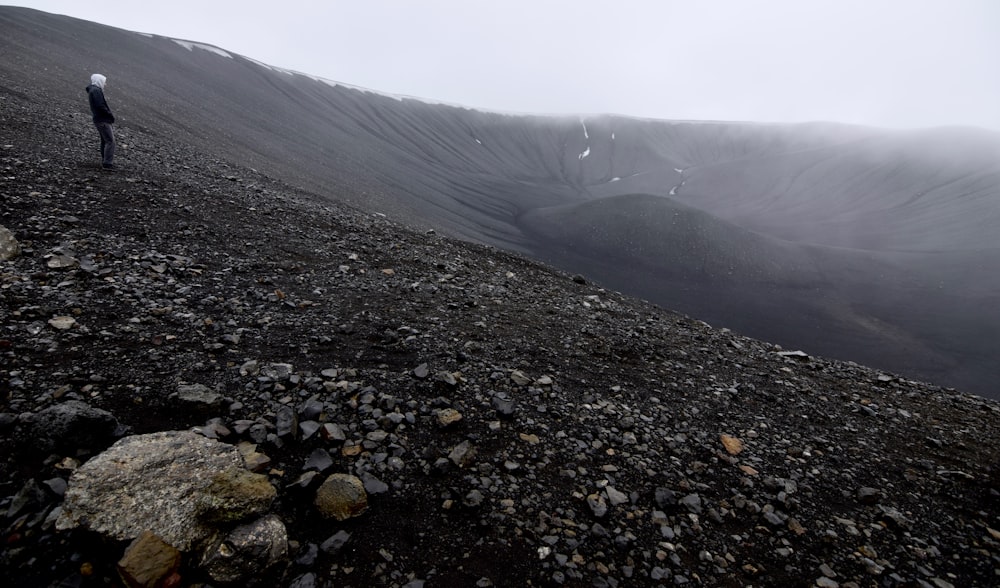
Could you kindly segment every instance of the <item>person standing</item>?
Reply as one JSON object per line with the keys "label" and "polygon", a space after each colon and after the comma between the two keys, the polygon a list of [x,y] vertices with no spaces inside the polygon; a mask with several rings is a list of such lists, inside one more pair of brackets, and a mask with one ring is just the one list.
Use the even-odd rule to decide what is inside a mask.
{"label": "person standing", "polygon": [[106,100],[103,90],[106,84],[106,76],[96,73],[91,76],[91,84],[87,86],[86,90],[88,94],[90,107],[93,115],[93,121],[100,137],[100,149],[102,160],[102,168],[108,170],[116,168],[113,162],[115,151],[115,144],[112,126],[115,120]]}

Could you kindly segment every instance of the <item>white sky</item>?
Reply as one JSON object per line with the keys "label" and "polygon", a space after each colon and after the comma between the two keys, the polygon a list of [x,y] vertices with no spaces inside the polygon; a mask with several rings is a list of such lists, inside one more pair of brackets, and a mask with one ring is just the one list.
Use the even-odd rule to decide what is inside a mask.
{"label": "white sky", "polygon": [[890,127],[969,125],[1000,130],[1000,1],[988,0],[370,0],[117,1],[43,0],[12,3],[128,29],[207,43],[274,65],[376,90],[496,110],[538,113],[614,113],[651,118],[774,121],[822,120]]}

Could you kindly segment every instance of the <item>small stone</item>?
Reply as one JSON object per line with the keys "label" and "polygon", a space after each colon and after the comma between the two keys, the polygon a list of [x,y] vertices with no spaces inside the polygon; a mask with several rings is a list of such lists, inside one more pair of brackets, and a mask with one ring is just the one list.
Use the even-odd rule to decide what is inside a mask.
{"label": "small stone", "polygon": [[179,569],[181,561],[181,554],[178,550],[150,531],[145,531],[131,543],[117,565],[122,581],[130,588],[156,588],[164,585],[165,581]]}
{"label": "small stone", "polygon": [[0,261],[8,261],[13,259],[21,254],[21,248],[18,242],[15,238],[12,232],[5,227],[0,226]]}
{"label": "small stone", "polygon": [[311,452],[303,466],[302,470],[315,470],[319,472],[323,472],[330,468],[333,464],[333,460],[328,451],[322,448],[318,448]]}
{"label": "small stone", "polygon": [[361,515],[367,508],[367,497],[362,480],[352,475],[336,473],[328,477],[317,491],[314,503],[322,515],[341,521]]}
{"label": "small stone", "polygon": [[726,451],[731,455],[735,456],[742,452],[744,448],[743,442],[739,438],[726,434],[721,434],[720,439]]}
{"label": "small stone", "polygon": [[605,516],[609,510],[603,497],[599,494],[591,494],[587,496],[586,501],[588,506],[596,517],[600,518]]}
{"label": "small stone", "polygon": [[386,492],[389,490],[389,486],[384,482],[380,480],[373,475],[368,473],[363,473],[361,477],[365,489],[368,494],[381,494]]}
{"label": "small stone", "polygon": [[57,316],[48,321],[49,325],[58,330],[69,330],[77,323],[73,317],[65,316]]}
{"label": "small stone", "polygon": [[346,436],[343,430],[339,425],[332,423],[325,423],[321,429],[321,434],[323,438],[329,441],[337,441],[341,442],[346,440]]}
{"label": "small stone", "polygon": [[539,437],[534,434],[530,434],[520,433],[519,436],[520,439],[532,445],[537,445],[540,441]]}
{"label": "small stone", "polygon": [[478,489],[474,489],[468,493],[463,500],[463,504],[468,507],[476,507],[480,506],[484,499],[482,493]]}
{"label": "small stone", "polygon": [[290,407],[286,406],[282,406],[276,413],[276,433],[279,438],[294,435],[297,431],[297,417],[294,410]]}
{"label": "small stone", "polygon": [[320,550],[331,555],[340,551],[350,538],[351,534],[344,530],[341,530],[321,543]]}
{"label": "small stone", "polygon": [[513,370],[510,375],[511,381],[515,384],[519,386],[527,386],[531,383],[531,379],[521,371],[517,370]]}
{"label": "small stone", "polygon": [[684,497],[677,502],[684,507],[690,512],[694,514],[700,514],[702,511],[702,501],[700,496],[695,492]]}
{"label": "small stone", "polygon": [[187,406],[204,408],[211,410],[217,409],[221,404],[223,399],[222,395],[212,391],[206,386],[202,384],[182,384],[177,387],[175,398]]}
{"label": "small stone", "polygon": [[492,397],[492,405],[499,415],[503,417],[509,417],[513,415],[515,408],[514,401],[505,393],[500,393]]}
{"label": "small stone", "polygon": [[610,486],[606,486],[605,490],[608,496],[609,501],[612,506],[618,506],[627,503],[629,499],[627,495],[621,492]]}
{"label": "small stone", "polygon": [[448,457],[457,467],[465,467],[470,464],[471,464],[476,454],[476,449],[472,445],[470,441],[466,440],[454,447]]}
{"label": "small stone", "polygon": [[47,260],[46,265],[51,269],[70,269],[78,266],[79,262],[76,258],[66,255],[53,255]]}
{"label": "small stone", "polygon": [[462,414],[457,410],[450,408],[446,408],[439,411],[438,410],[437,417],[438,424],[442,427],[447,427],[462,420]]}
{"label": "small stone", "polygon": [[876,489],[868,487],[862,487],[857,492],[858,501],[862,504],[867,505],[873,505],[877,503],[879,499],[880,492]]}
{"label": "small stone", "polygon": [[412,372],[414,376],[419,379],[426,379],[429,375],[429,369],[428,364],[424,363],[416,367]]}

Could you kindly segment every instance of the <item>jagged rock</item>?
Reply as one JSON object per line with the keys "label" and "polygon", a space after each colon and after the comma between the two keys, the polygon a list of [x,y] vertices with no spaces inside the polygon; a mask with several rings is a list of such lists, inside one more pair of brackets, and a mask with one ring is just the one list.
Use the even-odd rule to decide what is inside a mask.
{"label": "jagged rock", "polygon": [[464,467],[470,465],[475,458],[477,451],[470,441],[465,440],[454,447],[448,457],[457,467]]}
{"label": "jagged rock", "polygon": [[294,436],[297,432],[298,420],[294,410],[290,407],[286,406],[281,406],[276,413],[276,433],[278,437]]}
{"label": "jagged rock", "polygon": [[122,581],[130,588],[159,588],[168,584],[168,580],[177,573],[181,563],[181,553],[175,548],[150,531],[145,531],[136,538],[129,546],[117,566]]}
{"label": "jagged rock", "polygon": [[326,517],[330,517],[340,521],[361,515],[367,508],[367,496],[362,481],[355,476],[338,473],[329,476],[318,489],[316,495],[314,503],[321,514]]}
{"label": "jagged rock", "polygon": [[529,385],[533,381],[525,374],[519,370],[513,370],[510,375],[510,378],[513,383],[519,386],[525,386]]}
{"label": "jagged rock", "polygon": [[216,581],[222,583],[243,583],[285,559],[288,553],[288,535],[284,524],[276,515],[269,515],[248,524],[237,527],[227,534],[218,534],[203,552],[200,567]]}
{"label": "jagged rock", "polygon": [[303,465],[303,470],[316,470],[321,473],[327,470],[333,465],[333,461],[328,451],[322,448],[316,448],[309,456]]}
{"label": "jagged rock", "polygon": [[13,259],[21,254],[21,247],[11,231],[0,224],[0,261],[7,261]]}
{"label": "jagged rock", "polygon": [[[247,511],[227,513],[229,521],[243,519],[260,509],[265,500],[227,501],[225,497],[207,496],[220,472],[242,469],[243,461],[237,448],[188,431],[155,433],[124,438],[77,469],[70,478],[61,514],[56,524],[58,529],[83,527],[116,539],[132,539],[148,529],[182,551],[215,533],[214,525],[206,520],[206,506],[224,504],[234,508],[246,507]],[[215,488],[233,491],[233,485],[224,484]]]}
{"label": "jagged rock", "polygon": [[97,449],[109,444],[122,430],[116,418],[109,412],[89,405],[79,400],[67,400],[36,413],[27,420],[26,441],[39,450],[48,451],[70,448],[80,448]]}

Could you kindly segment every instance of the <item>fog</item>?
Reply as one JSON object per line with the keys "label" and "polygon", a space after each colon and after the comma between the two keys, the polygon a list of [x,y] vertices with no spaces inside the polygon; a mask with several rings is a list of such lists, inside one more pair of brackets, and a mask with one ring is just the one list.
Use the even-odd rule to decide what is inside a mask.
{"label": "fog", "polygon": [[494,110],[535,113],[612,113],[663,119],[781,122],[828,121],[894,128],[916,128],[958,125],[1000,130],[1000,4],[988,0],[761,2],[629,1],[616,2],[578,1],[479,3],[455,0],[434,0],[416,3],[284,1],[276,11],[274,3],[257,1],[142,3],[109,0],[98,5],[70,0],[13,3],[132,30],[204,42],[274,65],[368,88]]}

